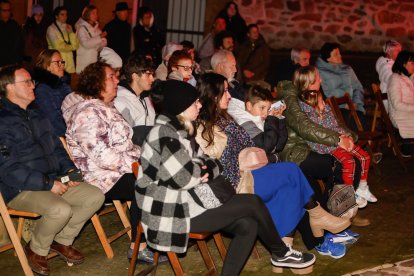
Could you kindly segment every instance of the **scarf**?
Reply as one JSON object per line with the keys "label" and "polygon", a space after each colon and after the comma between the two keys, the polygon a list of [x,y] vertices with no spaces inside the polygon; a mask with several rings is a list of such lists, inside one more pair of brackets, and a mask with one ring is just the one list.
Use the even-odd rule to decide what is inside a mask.
{"label": "scarf", "polygon": [[240,182],[239,155],[240,151],[248,147],[254,147],[255,145],[246,131],[233,120],[227,120],[220,116],[216,124],[224,131],[228,138],[227,144],[220,159],[220,161],[224,169],[222,173],[225,178],[230,181],[235,190]]}

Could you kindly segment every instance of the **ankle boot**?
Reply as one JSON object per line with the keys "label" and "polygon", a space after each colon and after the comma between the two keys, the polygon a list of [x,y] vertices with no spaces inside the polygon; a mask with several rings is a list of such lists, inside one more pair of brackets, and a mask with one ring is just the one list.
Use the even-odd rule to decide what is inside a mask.
{"label": "ankle boot", "polygon": [[[294,274],[299,275],[303,275],[308,274],[313,272],[313,265],[310,266],[305,268],[299,269],[290,268],[291,272]],[[282,239],[285,244],[291,246],[293,245],[293,238],[291,237],[283,237]],[[272,272],[275,273],[283,273],[283,268],[281,267],[272,266]]]}
{"label": "ankle boot", "polygon": [[351,223],[349,219],[342,218],[336,217],[332,215],[327,212],[318,204],[318,206],[312,209],[307,210],[309,214],[310,225],[314,236],[317,237],[323,237],[324,231],[322,230],[327,230],[334,234],[338,233],[344,230],[349,227]]}

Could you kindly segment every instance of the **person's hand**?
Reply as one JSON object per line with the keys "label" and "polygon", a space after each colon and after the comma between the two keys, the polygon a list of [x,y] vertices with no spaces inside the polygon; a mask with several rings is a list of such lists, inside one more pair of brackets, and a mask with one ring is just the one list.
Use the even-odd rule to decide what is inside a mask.
{"label": "person's hand", "polygon": [[208,182],[208,178],[209,174],[207,173],[206,173],[202,176],[201,177],[200,181],[201,179],[201,183],[205,183]]}
{"label": "person's hand", "polygon": [[101,38],[105,38],[107,36],[107,32],[105,31],[101,33],[100,36]]}
{"label": "person's hand", "polygon": [[244,71],[243,69],[243,74],[245,78],[249,79],[253,77],[255,75],[252,71],[245,69]]}
{"label": "person's hand", "polygon": [[66,28],[68,33],[72,33],[73,31],[72,30],[72,26],[70,24],[66,24]]}
{"label": "person's hand", "polygon": [[68,183],[68,187],[75,187],[81,184],[79,183],[81,182],[73,181],[69,181]]}
{"label": "person's hand", "polygon": [[68,186],[59,181],[55,180],[54,183],[53,188],[52,186],[51,192],[57,195],[63,196],[62,195],[68,190]]}
{"label": "person's hand", "polygon": [[346,150],[347,151],[351,151],[353,149],[354,145],[352,138],[351,138],[346,135],[341,135],[340,137],[340,141],[338,145],[340,147]]}

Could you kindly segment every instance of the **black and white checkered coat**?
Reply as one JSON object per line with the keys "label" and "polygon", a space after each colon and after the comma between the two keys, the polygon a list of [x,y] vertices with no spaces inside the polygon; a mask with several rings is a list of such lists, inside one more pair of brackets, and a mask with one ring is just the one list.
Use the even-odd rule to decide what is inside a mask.
{"label": "black and white checkered coat", "polygon": [[[204,196],[215,198],[210,189],[203,189],[208,185],[200,184],[201,166],[207,162],[211,164],[212,160],[205,156],[194,154],[187,136],[186,132],[176,118],[159,115],[142,148],[141,161],[136,188],[136,198],[141,214],[141,221],[146,237],[149,246],[160,251],[173,251],[181,254],[186,251],[190,226],[190,219],[203,213],[206,209],[197,203],[188,191],[193,189]],[[214,177],[219,174],[218,164],[214,160],[213,171]]]}

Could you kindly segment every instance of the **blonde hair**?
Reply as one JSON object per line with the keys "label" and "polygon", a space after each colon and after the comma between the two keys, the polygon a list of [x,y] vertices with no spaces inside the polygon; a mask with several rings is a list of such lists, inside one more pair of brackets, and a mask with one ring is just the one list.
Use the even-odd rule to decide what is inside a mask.
{"label": "blonde hair", "polygon": [[294,73],[293,79],[293,83],[299,91],[301,91],[308,90],[311,84],[315,83],[315,82],[317,74],[319,74],[318,70],[313,66],[306,66],[304,67],[299,67]]}
{"label": "blonde hair", "polygon": [[193,135],[194,133],[194,127],[193,122],[187,119],[184,115],[184,110],[183,112],[176,116],[178,120],[185,129],[190,135]]}

